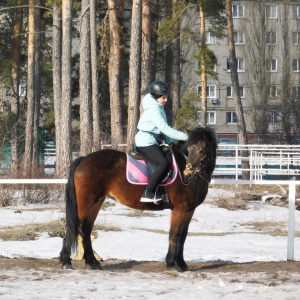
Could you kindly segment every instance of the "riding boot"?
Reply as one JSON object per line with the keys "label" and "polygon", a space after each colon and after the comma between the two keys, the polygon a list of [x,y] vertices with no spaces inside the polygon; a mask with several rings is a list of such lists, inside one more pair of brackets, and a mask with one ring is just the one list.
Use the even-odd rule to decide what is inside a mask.
{"label": "riding boot", "polygon": [[158,196],[156,192],[156,189],[148,189],[147,186],[144,190],[143,194],[140,200],[142,202],[152,202],[154,203],[158,201],[162,200],[161,196]]}

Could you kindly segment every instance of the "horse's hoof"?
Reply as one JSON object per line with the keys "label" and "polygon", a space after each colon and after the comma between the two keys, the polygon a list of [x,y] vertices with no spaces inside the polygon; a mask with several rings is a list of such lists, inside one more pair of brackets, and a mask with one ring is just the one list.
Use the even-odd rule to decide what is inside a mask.
{"label": "horse's hoof", "polygon": [[188,271],[188,267],[185,265],[181,267],[182,271],[183,272],[184,272]]}
{"label": "horse's hoof", "polygon": [[103,270],[103,269],[100,263],[98,262],[96,263],[89,264],[89,265],[92,270]]}
{"label": "horse's hoof", "polygon": [[170,271],[180,272],[181,273],[185,271],[180,267],[176,265],[171,267],[167,266],[167,270]]}
{"label": "horse's hoof", "polygon": [[62,269],[71,270],[75,270],[75,268],[70,264],[63,264],[62,267]]}
{"label": "horse's hoof", "polygon": [[102,266],[100,265],[94,265],[90,267],[92,268],[90,269],[95,270],[103,270]]}
{"label": "horse's hoof", "polygon": [[188,267],[187,267],[186,263],[178,264],[180,263],[173,263],[172,265],[168,265],[168,263],[166,266],[169,271],[184,272],[188,271]]}

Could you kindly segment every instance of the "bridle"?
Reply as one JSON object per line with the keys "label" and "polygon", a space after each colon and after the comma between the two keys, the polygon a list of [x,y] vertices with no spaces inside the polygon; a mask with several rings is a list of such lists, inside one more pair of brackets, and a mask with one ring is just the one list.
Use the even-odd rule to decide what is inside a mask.
{"label": "bridle", "polygon": [[[208,167],[208,163],[212,160],[211,155],[212,148],[210,147],[206,147],[205,152],[203,158],[199,159],[199,160],[192,164],[191,163],[187,163],[185,167],[186,169],[190,170],[194,167],[201,166],[193,172],[190,175],[187,180],[182,176],[181,172],[179,172],[181,180],[184,185],[189,185],[194,181],[196,181],[199,177],[208,184],[210,183],[210,178],[205,178],[208,176],[204,174],[205,169]],[[188,156],[180,150],[181,155],[185,158],[186,162],[188,160]],[[194,148],[197,145],[193,145]]]}
{"label": "bridle", "polygon": [[[203,162],[205,162],[206,157],[207,153],[205,150],[205,153],[202,159],[200,159],[193,164],[189,163],[187,163],[185,168],[189,170],[193,168],[194,166],[198,166],[199,165]],[[187,162],[188,157],[183,153],[184,156]],[[196,147],[196,145],[193,145],[193,147]],[[199,171],[200,170],[196,170],[195,172]],[[204,164],[203,165],[204,167]]]}

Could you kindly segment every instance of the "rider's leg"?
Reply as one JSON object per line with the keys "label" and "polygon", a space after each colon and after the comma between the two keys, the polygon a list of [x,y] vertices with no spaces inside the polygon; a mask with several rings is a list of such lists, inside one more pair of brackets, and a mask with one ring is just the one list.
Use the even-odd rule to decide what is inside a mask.
{"label": "rider's leg", "polygon": [[169,167],[168,161],[158,145],[150,145],[152,146],[144,147],[139,147],[139,149],[146,157],[157,165],[157,166],[154,172],[151,176],[148,184],[144,191],[143,195],[141,199],[142,202],[149,202],[161,200],[161,199],[156,198],[155,200],[155,193],[157,186],[162,179],[163,181],[163,179],[167,172]]}

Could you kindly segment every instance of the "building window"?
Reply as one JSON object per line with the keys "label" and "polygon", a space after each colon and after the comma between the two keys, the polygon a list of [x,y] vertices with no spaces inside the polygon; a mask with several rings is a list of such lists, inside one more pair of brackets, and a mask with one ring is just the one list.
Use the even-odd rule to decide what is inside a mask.
{"label": "building window", "polygon": [[242,32],[236,31],[234,33],[234,40],[235,44],[244,44],[244,34]]}
{"label": "building window", "polygon": [[[208,85],[207,88],[207,98],[216,98],[216,86],[214,85]],[[197,94],[200,94],[201,95],[202,88],[199,84],[197,87]]]}
{"label": "building window", "polygon": [[269,110],[269,124],[276,124],[280,123],[280,115],[279,111],[275,110],[271,110],[270,112]]}
{"label": "building window", "polygon": [[[237,59],[237,70],[238,72],[242,72],[246,71],[244,69],[244,59],[238,58]],[[227,59],[227,71],[229,72],[231,71],[229,61],[229,59]]]}
{"label": "building window", "polygon": [[208,111],[207,114],[207,124],[216,124],[216,112],[212,111]]}
{"label": "building window", "polygon": [[206,32],[205,35],[205,40],[206,44],[216,44],[216,37],[212,34],[214,33],[208,32]]}
{"label": "building window", "polygon": [[207,97],[210,98],[216,98],[216,86],[209,86],[208,84],[207,88],[208,90]]}
{"label": "building window", "polygon": [[232,14],[233,18],[243,18],[244,16],[244,5],[237,4],[233,4],[232,7]]}
{"label": "building window", "polygon": [[300,86],[293,86],[292,89],[292,94],[294,99],[299,99],[300,97]]}
{"label": "building window", "polygon": [[300,19],[300,6],[296,5],[294,6],[293,7],[293,18],[296,19]]}
{"label": "building window", "polygon": [[274,72],[278,71],[277,70],[277,59],[267,59],[266,61],[266,65],[267,71]]}
{"label": "building window", "polygon": [[299,45],[300,43],[300,32],[292,32],[292,41],[293,45]]}
{"label": "building window", "polygon": [[266,17],[269,18],[273,19],[277,19],[277,5],[266,5],[266,10],[265,8],[266,13]]}
{"label": "building window", "polygon": [[[233,98],[233,87],[231,86],[227,86],[227,98]],[[244,92],[244,87],[242,86],[240,86],[240,94],[241,98],[244,98],[245,97]]]}
{"label": "building window", "polygon": [[293,71],[296,72],[300,72],[300,59],[293,59],[292,63]]}
{"label": "building window", "polygon": [[269,97],[273,97],[273,98],[277,97],[277,87],[275,86],[268,86],[267,89],[267,93]]}
{"label": "building window", "polygon": [[226,112],[226,123],[229,124],[237,124],[237,122],[236,113],[234,112]]}
{"label": "building window", "polygon": [[277,42],[277,33],[275,32],[267,32],[266,35],[266,44],[271,45],[275,45]]}
{"label": "building window", "polygon": [[233,98],[233,90],[232,86],[227,86],[227,98]]}

